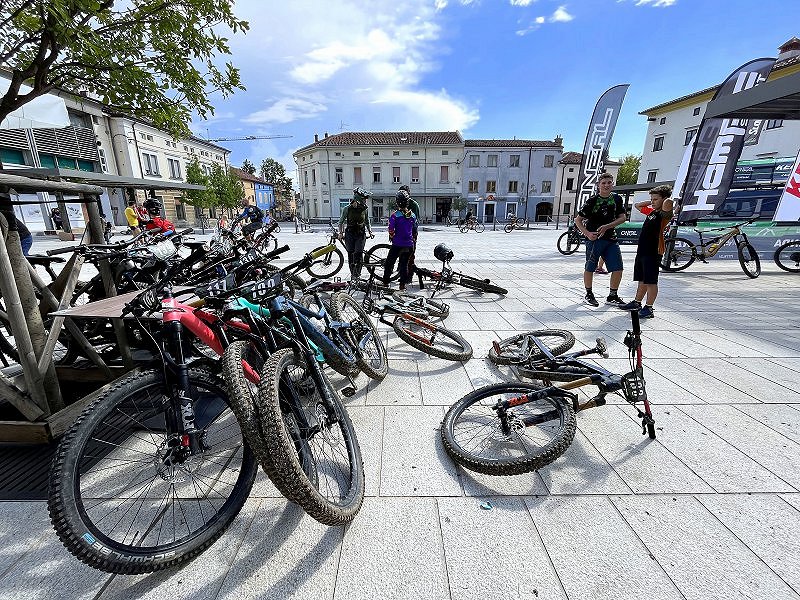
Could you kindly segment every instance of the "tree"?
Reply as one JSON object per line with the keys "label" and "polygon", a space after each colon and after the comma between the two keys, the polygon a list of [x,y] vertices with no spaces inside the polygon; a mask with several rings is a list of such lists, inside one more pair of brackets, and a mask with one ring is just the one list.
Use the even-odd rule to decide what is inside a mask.
{"label": "tree", "polygon": [[191,160],[186,167],[186,183],[206,186],[205,190],[188,190],[186,193],[186,202],[191,205],[204,209],[213,207],[217,205],[216,196],[214,192],[210,187],[209,177],[202,170],[197,156],[193,156]]}
{"label": "tree", "polygon": [[461,212],[467,208],[468,204],[467,200],[464,198],[459,196],[453,200],[451,206],[451,210],[456,210],[460,217]]}
{"label": "tree", "polygon": [[261,178],[274,185],[276,200],[279,199],[287,204],[292,197],[292,179],[287,177],[284,166],[270,157],[262,161],[260,169]]}
{"label": "tree", "polygon": [[225,27],[235,34],[248,31],[248,23],[234,17],[230,0],[131,0],[123,3],[110,0],[7,0],[1,3],[0,30],[3,34],[0,44],[0,65],[10,70],[9,88],[0,99],[0,121],[28,102],[57,88],[73,93],[88,92],[112,109],[141,118],[179,138],[191,135],[188,126],[193,111],[203,118],[214,112],[210,93],[220,92],[224,98],[243,87],[238,70],[230,63],[218,65],[217,56],[230,54],[228,40],[217,32]]}
{"label": "tree", "polygon": [[631,185],[637,182],[639,170],[641,163],[641,155],[628,154],[622,158],[622,164],[617,175],[616,180],[616,185]]}
{"label": "tree", "polygon": [[209,179],[209,183],[212,191],[216,198],[216,205],[225,208],[234,208],[240,205],[245,196],[243,184],[235,174],[229,169],[224,169],[220,164],[214,164]]}
{"label": "tree", "polygon": [[256,171],[256,167],[247,159],[245,159],[242,165],[241,170],[249,174],[250,175],[254,175]]}

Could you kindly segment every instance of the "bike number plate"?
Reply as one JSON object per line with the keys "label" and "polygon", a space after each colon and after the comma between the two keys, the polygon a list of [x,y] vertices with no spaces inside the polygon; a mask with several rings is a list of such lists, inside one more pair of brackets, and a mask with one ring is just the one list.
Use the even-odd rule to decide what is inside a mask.
{"label": "bike number plate", "polygon": [[259,298],[274,297],[277,291],[281,290],[281,285],[283,278],[281,273],[276,273],[268,278],[255,284],[252,289],[251,293],[254,298]]}

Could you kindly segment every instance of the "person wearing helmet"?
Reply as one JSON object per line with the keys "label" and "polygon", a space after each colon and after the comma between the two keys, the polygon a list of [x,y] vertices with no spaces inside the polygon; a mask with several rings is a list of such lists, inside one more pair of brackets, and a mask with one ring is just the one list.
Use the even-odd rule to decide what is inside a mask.
{"label": "person wearing helmet", "polygon": [[370,226],[366,201],[370,196],[370,192],[360,187],[355,187],[353,191],[353,197],[349,205],[343,210],[339,220],[339,234],[343,236],[348,255],[348,264],[352,279],[359,279],[362,270],[364,249],[367,235],[371,238],[375,238]]}
{"label": "person wearing helmet", "polygon": [[400,275],[399,286],[401,291],[406,289],[406,285],[410,282],[413,274],[409,267],[409,260],[413,252],[417,228],[417,218],[410,207],[410,196],[406,190],[398,190],[395,201],[397,208],[391,215],[389,219],[389,237],[392,245],[387,256],[383,279],[384,285],[388,286],[395,263],[399,261],[398,267]]}
{"label": "person wearing helmet", "polygon": [[244,221],[247,223],[242,227],[242,233],[246,238],[250,238],[256,231],[263,227],[264,221],[264,213],[262,209],[256,205],[251,205],[249,199],[245,198],[242,201],[243,212],[235,219],[231,225],[232,230],[239,222]]}
{"label": "person wearing helmet", "polygon": [[[414,228],[414,239],[413,237],[414,245],[408,259],[408,263],[409,281],[413,277],[418,233],[418,228]],[[419,205],[416,201],[410,194],[410,187],[407,185],[401,185],[398,193],[403,190],[408,194],[409,200],[409,207],[416,217],[419,219],[421,214],[421,210]],[[424,287],[421,276],[420,276],[419,281],[421,290]]]}
{"label": "person wearing helmet", "polygon": [[174,232],[175,228],[174,224],[161,216],[162,203],[156,198],[149,198],[144,202],[144,207],[148,214],[150,219],[145,226],[147,230],[159,230],[162,232]]}

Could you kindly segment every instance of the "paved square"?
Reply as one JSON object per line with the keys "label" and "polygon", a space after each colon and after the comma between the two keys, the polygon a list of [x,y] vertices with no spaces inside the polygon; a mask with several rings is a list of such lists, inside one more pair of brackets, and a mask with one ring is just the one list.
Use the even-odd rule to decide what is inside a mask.
{"label": "paved square", "polygon": [[[325,528],[278,495],[262,474],[232,528],[204,554],[183,569],[135,577],[111,576],[89,569],[71,557],[54,536],[44,503],[0,503],[0,598],[328,598],[350,600],[385,598],[478,599],[522,598],[623,599],[800,598],[800,313],[797,309],[800,278],[779,270],[769,257],[762,257],[762,276],[750,281],[734,261],[713,260],[677,274],[662,274],[655,319],[643,321],[646,378],[656,420],[658,440],[647,440],[629,407],[619,402],[579,414],[576,440],[562,457],[539,473],[497,479],[463,470],[448,459],[439,441],[439,425],[447,407],[473,388],[512,377],[510,370],[492,366],[485,357],[492,341],[525,329],[569,328],[584,347],[603,335],[610,345],[609,369],[622,371],[627,363],[622,339],[629,324],[627,314],[605,305],[595,309],[582,304],[582,255],[560,256],[554,246],[560,231],[544,230],[460,234],[455,228],[425,227],[421,232],[417,263],[434,267],[432,247],[442,241],[455,251],[454,268],[489,278],[510,290],[505,299],[458,289],[442,295],[452,306],[446,325],[464,334],[476,351],[466,364],[445,362],[410,349],[385,327],[391,374],[377,386],[359,377],[360,391],[347,400],[364,455],[367,499],[355,521],[346,528]],[[292,258],[323,243],[323,235],[285,232],[280,239],[292,246]],[[627,267],[619,295],[629,300],[636,286],[630,281],[634,247],[623,247]],[[599,299],[607,294],[608,276],[596,275],[594,289]],[[48,247],[38,238],[33,250]]]}

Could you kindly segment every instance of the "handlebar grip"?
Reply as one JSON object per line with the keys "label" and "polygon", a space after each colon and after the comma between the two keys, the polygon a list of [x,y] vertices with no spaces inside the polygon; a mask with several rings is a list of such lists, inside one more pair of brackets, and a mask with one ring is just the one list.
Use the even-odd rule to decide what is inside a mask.
{"label": "handlebar grip", "polygon": [[268,253],[263,257],[267,258],[270,258],[275,257],[286,252],[290,249],[289,245],[284,245],[284,246],[277,248],[274,250]]}
{"label": "handlebar grip", "polygon": [[49,256],[74,252],[82,246],[79,245],[77,246],[73,246],[51,250],[47,250],[46,253]]}
{"label": "handlebar grip", "polygon": [[188,228],[184,230],[179,232],[176,231],[175,235],[178,236],[186,235],[190,234],[194,232],[194,228]]}
{"label": "handlebar grip", "polygon": [[266,233],[271,234],[279,225],[277,221],[274,221],[268,225],[266,229]]}
{"label": "handlebar grip", "polygon": [[334,244],[332,244],[321,248],[315,251],[312,251],[309,255],[312,259],[316,259],[327,254],[333,252],[336,247]]}

